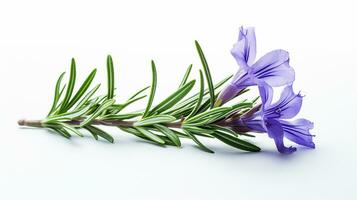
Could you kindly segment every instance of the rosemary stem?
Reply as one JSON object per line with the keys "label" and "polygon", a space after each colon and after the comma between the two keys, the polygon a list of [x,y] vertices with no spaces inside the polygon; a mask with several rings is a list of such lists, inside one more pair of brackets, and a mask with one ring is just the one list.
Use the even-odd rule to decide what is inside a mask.
{"label": "rosemary stem", "polygon": [[18,125],[22,126],[37,127],[43,127],[41,120],[30,120],[22,119],[18,121]]}
{"label": "rosemary stem", "polygon": [[[124,120],[104,120],[96,119],[91,122],[91,125],[95,125],[114,126],[129,127],[133,127],[136,121]],[[22,126],[35,127],[45,127],[42,122],[41,120],[29,120],[23,119],[18,121],[18,125]],[[180,128],[182,124],[180,120],[179,122],[166,123],[165,125],[168,127],[175,128]],[[71,120],[69,121],[65,121],[65,123],[73,125],[78,125],[83,121],[81,120]]]}

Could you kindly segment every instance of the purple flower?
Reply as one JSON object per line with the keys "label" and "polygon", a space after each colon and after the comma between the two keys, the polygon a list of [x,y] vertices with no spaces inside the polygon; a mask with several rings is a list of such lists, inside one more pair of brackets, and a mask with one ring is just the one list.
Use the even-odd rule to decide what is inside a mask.
{"label": "purple flower", "polygon": [[255,85],[260,81],[264,81],[271,86],[275,87],[290,84],[294,81],[295,74],[293,69],[289,65],[289,55],[287,51],[281,50],[275,50],[266,54],[254,63],[256,54],[256,41],[254,28],[250,27],[246,28],[241,27],[237,43],[235,43],[231,52],[240,67],[238,71],[235,75],[231,83],[224,88],[217,99],[216,106],[222,105],[232,99],[241,91],[247,87]]}
{"label": "purple flower", "polygon": [[278,101],[272,104],[272,100],[273,90],[271,86],[260,80],[259,85],[259,90],[262,102],[261,109],[253,114],[243,115],[239,120],[234,122],[237,129],[241,127],[246,127],[247,130],[258,132],[267,132],[270,138],[274,139],[277,148],[280,153],[291,153],[297,150],[295,147],[285,147],[283,140],[284,137],[298,144],[311,148],[315,148],[315,145],[313,141],[313,136],[308,131],[313,128],[313,123],[305,119],[299,119],[292,121],[286,121],[286,119],[290,119],[296,116],[300,110],[302,103],[302,95],[294,93],[291,85],[285,87]]}

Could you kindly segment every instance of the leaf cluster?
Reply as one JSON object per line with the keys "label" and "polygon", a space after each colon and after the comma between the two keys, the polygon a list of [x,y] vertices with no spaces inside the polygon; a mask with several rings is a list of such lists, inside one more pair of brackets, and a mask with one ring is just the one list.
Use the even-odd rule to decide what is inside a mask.
{"label": "leaf cluster", "polygon": [[[246,151],[260,151],[259,147],[242,139],[243,133],[238,133],[232,127],[224,126],[221,122],[232,116],[238,116],[252,109],[255,102],[243,101],[231,106],[214,107],[222,85],[228,81],[232,76],[227,77],[214,85],[206,58],[199,44],[196,40],[195,45],[204,70],[199,70],[199,92],[189,96],[196,83],[196,80],[190,80],[192,65],[188,67],[177,89],[158,103],[154,103],[157,85],[157,71],[155,62],[151,61],[152,80],[151,85],[143,88],[136,92],[123,103],[116,103],[115,98],[115,76],[112,56],[108,55],[106,64],[107,74],[107,91],[105,95],[96,95],[101,84],[91,86],[97,72],[96,68],[91,72],[75,92],[75,87],[77,80],[76,61],[72,58],[69,77],[67,84],[61,84],[65,73],[59,76],[55,88],[53,103],[47,116],[42,122],[43,126],[47,127],[65,138],[69,138],[74,134],[82,137],[81,128],[90,132],[96,140],[102,138],[110,142],[114,142],[114,138],[108,133],[98,127],[98,125],[107,125],[116,126],[123,131],[159,145],[170,145],[180,147],[182,138],[191,139],[202,150],[213,153],[214,152],[200,141],[199,137],[215,138],[228,145]],[[125,112],[125,108],[145,98],[147,102],[144,109],[134,112]]]}

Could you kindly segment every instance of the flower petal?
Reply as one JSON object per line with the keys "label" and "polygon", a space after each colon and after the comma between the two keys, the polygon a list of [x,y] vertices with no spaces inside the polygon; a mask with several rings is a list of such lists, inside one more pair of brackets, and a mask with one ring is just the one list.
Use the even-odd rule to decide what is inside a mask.
{"label": "flower petal", "polygon": [[302,98],[303,98],[299,93],[295,94],[293,91],[292,85],[290,85],[285,87],[278,101],[267,108],[266,109],[264,115],[273,118],[288,119],[292,118],[298,114],[301,108],[302,104]]}
{"label": "flower petal", "polygon": [[295,73],[292,67],[289,66],[289,55],[287,51],[281,50],[275,50],[268,53],[258,60],[252,67],[252,72],[256,78],[263,80],[269,84],[269,85],[274,87],[281,86],[292,83],[295,78]]}
{"label": "flower petal", "polygon": [[257,112],[252,115],[252,116],[247,118],[243,117],[242,117],[231,122],[231,125],[241,130],[246,129],[246,132],[258,132],[260,133],[265,132],[263,133],[267,132],[266,128],[262,119],[260,112]]}
{"label": "flower petal", "polygon": [[259,93],[261,98],[262,104],[263,105],[262,108],[263,112],[266,108],[267,107],[269,107],[272,101],[273,95],[273,90],[271,86],[270,86],[265,82],[261,80],[256,80],[257,84],[258,82]]}
{"label": "flower petal", "polygon": [[256,41],[255,32],[253,27],[248,27],[246,28],[240,27],[240,30],[238,39],[237,43],[235,43],[231,52],[234,57],[238,63],[241,67],[247,67],[247,65],[252,65],[255,59],[256,53]]}
{"label": "flower petal", "polygon": [[224,88],[220,93],[219,97],[217,99],[218,104],[216,105],[222,105],[232,99],[241,91],[247,87],[253,85],[255,85],[255,82],[251,79],[249,78],[251,77],[244,68],[240,67],[240,68],[233,78],[231,83]]}
{"label": "flower petal", "polygon": [[290,121],[279,120],[283,128],[285,137],[294,142],[300,145],[302,145],[311,148],[315,148],[315,145],[313,141],[313,135],[310,134],[309,130],[313,128],[313,124],[311,121],[304,119],[297,119],[297,120],[289,122]]}
{"label": "flower petal", "polygon": [[285,147],[283,140],[284,136],[284,133],[282,125],[276,120],[272,119],[269,119],[265,121],[265,125],[267,129],[269,137],[274,139],[276,146],[279,152],[285,154],[289,154],[294,152],[295,150],[296,152],[296,148],[291,146],[289,147]]}

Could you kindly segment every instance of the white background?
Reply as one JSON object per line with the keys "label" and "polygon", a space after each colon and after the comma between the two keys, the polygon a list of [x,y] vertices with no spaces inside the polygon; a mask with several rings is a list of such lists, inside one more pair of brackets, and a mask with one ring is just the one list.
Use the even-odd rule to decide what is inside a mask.
{"label": "white background", "polygon": [[[0,2],[0,173],[0,199],[152,199],[356,199],[357,159],[356,124],[357,80],[357,22],[356,5],[351,1],[234,1],[97,1],[13,1]],[[317,149],[310,150],[299,147],[297,152],[288,156],[278,154],[272,141],[265,134],[254,140],[264,150],[259,153],[244,153],[214,141],[204,141],[217,153],[209,154],[198,150],[191,141],[184,142],[183,148],[168,147],[164,148],[149,144],[113,128],[106,129],[115,136],[115,144],[94,140],[90,137],[80,138],[75,136],[68,140],[44,130],[19,128],[15,122],[21,118],[37,119],[46,115],[51,103],[55,81],[61,72],[69,69],[70,57],[76,57],[80,83],[94,66],[99,70],[95,81],[105,83],[105,56],[110,53],[115,60],[118,101],[125,99],[134,91],[150,83],[150,60],[155,59],[158,68],[159,82],[157,100],[162,98],[176,88],[185,69],[190,63],[194,64],[195,75],[200,66],[194,46],[194,39],[199,40],[206,54],[215,81],[235,72],[238,67],[229,52],[236,39],[239,25],[256,26],[258,57],[276,48],[288,49],[291,58],[290,62],[296,71],[295,91],[301,90],[306,96],[300,116],[315,121],[314,135]]]}

